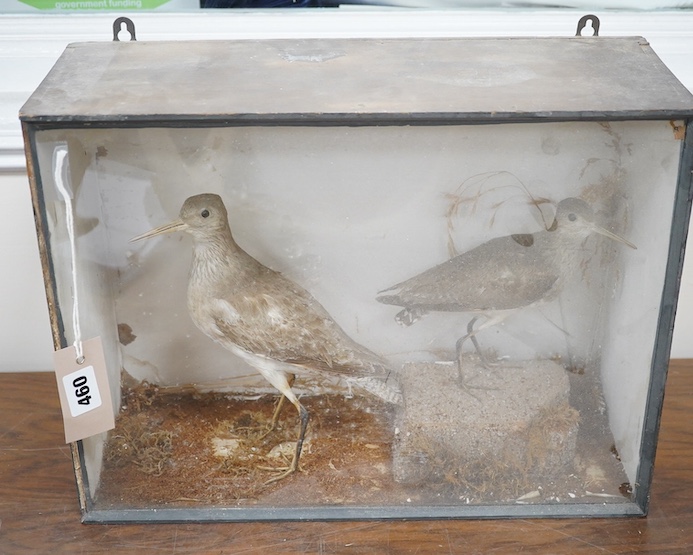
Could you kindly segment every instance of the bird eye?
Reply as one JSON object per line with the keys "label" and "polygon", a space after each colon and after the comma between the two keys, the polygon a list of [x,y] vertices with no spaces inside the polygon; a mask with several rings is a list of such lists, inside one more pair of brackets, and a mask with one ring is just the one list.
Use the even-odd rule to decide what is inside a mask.
{"label": "bird eye", "polygon": [[577,219],[577,215],[573,213],[571,213],[568,215],[568,219],[571,221],[575,221]]}
{"label": "bird eye", "polygon": [[204,209],[201,213],[200,215],[204,218],[205,218],[209,217],[210,213],[207,209]]}

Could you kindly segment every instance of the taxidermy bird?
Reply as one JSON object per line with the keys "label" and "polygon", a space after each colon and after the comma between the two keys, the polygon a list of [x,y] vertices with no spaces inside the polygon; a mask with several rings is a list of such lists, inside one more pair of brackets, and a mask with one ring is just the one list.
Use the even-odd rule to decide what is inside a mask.
{"label": "taxidermy bird", "polygon": [[383,359],[350,338],[311,294],[281,274],[265,266],[242,249],[234,240],[228,221],[227,211],[221,198],[215,194],[199,194],[185,200],[179,214],[179,219],[136,237],[134,241],[176,231],[185,231],[193,237],[194,248],[187,294],[188,310],[195,325],[206,335],[254,368],[283,395],[278,408],[285,397],[296,407],[300,420],[300,430],[291,464],[286,471],[268,481],[272,483],[298,471],[302,447],[310,415],[291,389],[295,374],[310,372],[344,379],[350,386],[354,384],[389,403],[401,403],[401,393],[395,384],[388,380],[391,370]]}
{"label": "taxidermy bird", "polygon": [[[597,233],[635,249],[635,245],[596,224],[592,208],[583,200],[576,198],[566,198],[558,204],[553,225],[549,229],[527,234],[516,234],[492,239],[447,261],[380,292],[377,300],[382,303],[404,307],[394,318],[402,326],[410,326],[429,312],[468,312],[474,314],[467,328],[467,333],[457,343],[458,362],[461,355],[461,346],[470,337],[484,366],[488,366],[475,337],[479,331],[499,323],[511,313],[555,298],[569,275],[574,272],[581,256],[581,248],[584,241],[590,234]],[[474,330],[474,324],[482,314],[488,320]]]}

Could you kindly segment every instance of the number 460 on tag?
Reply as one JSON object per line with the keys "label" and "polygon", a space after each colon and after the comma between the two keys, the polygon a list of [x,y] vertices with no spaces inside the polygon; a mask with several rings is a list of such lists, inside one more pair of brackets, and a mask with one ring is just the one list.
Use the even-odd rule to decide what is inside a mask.
{"label": "number 460 on tag", "polygon": [[64,376],[62,380],[72,417],[76,417],[99,407],[102,403],[93,366],[88,366]]}

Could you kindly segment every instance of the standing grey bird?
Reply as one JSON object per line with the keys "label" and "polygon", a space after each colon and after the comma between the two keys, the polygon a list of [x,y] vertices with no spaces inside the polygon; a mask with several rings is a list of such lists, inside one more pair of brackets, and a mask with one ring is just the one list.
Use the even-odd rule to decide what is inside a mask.
{"label": "standing grey bird", "polygon": [[[553,225],[548,229],[529,234],[517,234],[495,238],[404,281],[380,292],[377,300],[382,303],[405,307],[394,317],[401,325],[410,326],[430,311],[457,312],[469,312],[475,314],[467,328],[467,333],[456,344],[459,361],[463,342],[470,337],[483,363],[488,365],[480,349],[475,336],[479,331],[499,323],[513,311],[553,299],[558,295],[568,275],[575,270],[583,241],[593,232],[635,248],[634,244],[595,224],[593,209],[581,199],[567,197],[558,204]],[[475,330],[473,325],[482,314],[489,319]]]}
{"label": "standing grey bird", "polygon": [[391,370],[383,359],[351,339],[308,292],[279,273],[268,268],[244,251],[233,239],[225,206],[221,198],[214,194],[201,194],[185,199],[177,220],[135,237],[134,241],[176,231],[186,231],[193,236],[194,250],[187,294],[188,309],[193,322],[202,332],[259,371],[284,397],[290,401],[299,410],[300,430],[292,462],[286,472],[272,479],[268,483],[282,479],[299,469],[299,461],[310,415],[290,388],[295,374],[307,371],[343,378],[349,385],[354,384],[390,403],[401,403],[401,394],[395,386],[386,382]]}

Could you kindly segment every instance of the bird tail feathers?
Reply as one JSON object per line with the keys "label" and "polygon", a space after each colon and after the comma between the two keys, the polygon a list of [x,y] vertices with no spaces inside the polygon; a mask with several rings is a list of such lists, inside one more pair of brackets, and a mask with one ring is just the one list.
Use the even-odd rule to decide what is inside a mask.
{"label": "bird tail feathers", "polygon": [[398,385],[392,379],[388,382],[372,377],[358,377],[349,379],[349,381],[386,402],[391,404],[400,405],[403,403],[403,397]]}

